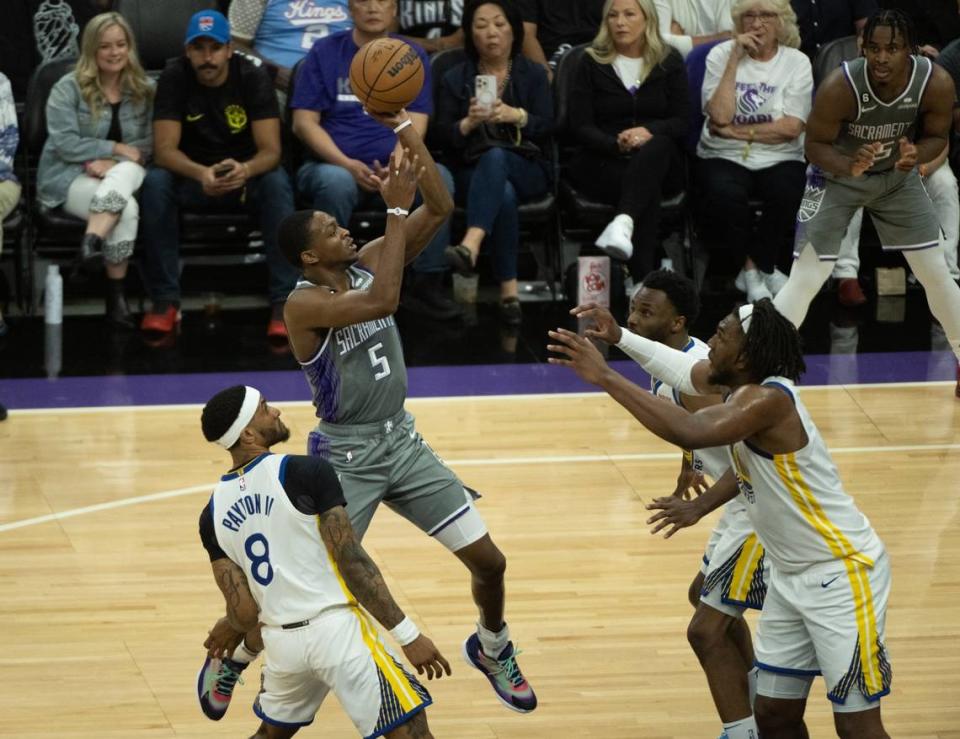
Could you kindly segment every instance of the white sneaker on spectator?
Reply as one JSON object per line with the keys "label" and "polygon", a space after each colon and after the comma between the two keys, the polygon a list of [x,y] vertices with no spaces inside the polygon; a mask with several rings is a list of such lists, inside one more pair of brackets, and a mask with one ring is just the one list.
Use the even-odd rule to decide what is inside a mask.
{"label": "white sneaker on spectator", "polygon": [[634,226],[633,218],[625,214],[618,214],[605,228],[595,242],[596,246],[602,251],[613,258],[625,261],[629,260],[633,253],[632,237]]}
{"label": "white sneaker on spectator", "polygon": [[772,294],[765,283],[764,274],[757,269],[743,270],[743,279],[746,289],[747,300],[752,303],[765,298],[772,298]]}
{"label": "white sneaker on spectator", "polygon": [[789,278],[776,267],[772,273],[763,273],[764,283],[772,295],[772,296],[776,296],[787,282]]}
{"label": "white sneaker on spectator", "polygon": [[746,283],[744,278],[745,274],[745,269],[741,268],[740,272],[739,272],[735,278],[734,283],[735,288],[741,292],[746,293],[747,289]]}

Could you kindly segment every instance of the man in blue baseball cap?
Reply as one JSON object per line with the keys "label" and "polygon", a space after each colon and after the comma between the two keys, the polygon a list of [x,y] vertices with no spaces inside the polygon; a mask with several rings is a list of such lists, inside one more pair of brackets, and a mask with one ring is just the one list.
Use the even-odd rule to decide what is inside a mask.
{"label": "man in blue baseball cap", "polygon": [[259,61],[233,52],[228,21],[220,12],[204,9],[191,17],[185,35],[185,55],[168,64],[158,82],[154,105],[154,165],[145,178],[141,196],[141,231],[145,248],[145,281],[153,305],[141,322],[141,329],[151,334],[168,335],[175,332],[180,321],[179,249],[179,208],[223,210],[246,210],[257,217],[263,236],[269,272],[269,296],[272,308],[267,330],[268,338],[286,343],[286,330],[282,320],[284,300],[296,283],[298,273],[282,255],[277,245],[278,224],[294,210],[292,186],[280,163],[281,149],[279,112],[271,78]]}

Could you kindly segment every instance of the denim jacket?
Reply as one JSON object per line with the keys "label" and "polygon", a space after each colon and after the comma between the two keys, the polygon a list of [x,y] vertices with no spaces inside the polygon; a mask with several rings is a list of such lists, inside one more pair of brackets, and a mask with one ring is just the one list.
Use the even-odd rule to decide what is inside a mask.
{"label": "denim jacket", "polygon": [[17,181],[13,171],[15,153],[19,142],[19,134],[16,110],[10,82],[6,76],[0,73],[0,181],[10,180]]}
{"label": "denim jacket", "polygon": [[[58,206],[65,202],[69,188],[74,179],[84,172],[84,164],[89,160],[114,158],[112,151],[115,142],[105,139],[110,127],[111,116],[109,107],[102,108],[98,117],[94,118],[80,91],[74,71],[65,74],[53,87],[47,102],[47,136],[38,167],[38,201],[44,206],[50,208]],[[152,121],[152,102],[137,103],[124,90],[119,112],[123,143],[139,148],[148,159],[153,146]]]}

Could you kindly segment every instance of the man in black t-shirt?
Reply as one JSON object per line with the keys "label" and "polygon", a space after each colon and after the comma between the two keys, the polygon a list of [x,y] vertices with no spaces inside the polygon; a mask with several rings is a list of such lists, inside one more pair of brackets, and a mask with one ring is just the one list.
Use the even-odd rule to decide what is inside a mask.
{"label": "man in black t-shirt", "polygon": [[393,25],[390,30],[412,40],[429,53],[463,46],[463,31],[461,27],[463,12],[464,0],[397,0],[397,11]]}
{"label": "man in black t-shirt", "polygon": [[877,10],[876,0],[831,0],[827,2],[820,0],[791,0],[791,5],[797,16],[797,23],[801,38],[801,49],[811,60],[815,58],[819,49],[830,41],[848,36],[859,35],[866,23],[868,17]]}
{"label": "man in black t-shirt", "polygon": [[545,66],[551,79],[559,56],[569,48],[593,40],[600,30],[604,0],[518,0],[524,25],[524,37],[523,52],[528,58]]}
{"label": "man in black t-shirt", "polygon": [[246,209],[258,217],[270,272],[269,289],[272,311],[267,333],[270,338],[286,340],[286,330],[282,320],[283,302],[296,283],[297,273],[276,247],[279,223],[294,210],[293,192],[288,176],[280,165],[281,149],[279,113],[270,75],[257,63],[232,51],[228,21],[220,12],[209,10],[196,13],[188,24],[185,55],[170,63],[159,78],[154,105],[154,153],[156,166],[147,173],[141,193],[141,231],[146,251],[145,280],[153,305],[140,326],[145,331],[169,335],[180,321],[179,254],[179,208],[223,210]]}

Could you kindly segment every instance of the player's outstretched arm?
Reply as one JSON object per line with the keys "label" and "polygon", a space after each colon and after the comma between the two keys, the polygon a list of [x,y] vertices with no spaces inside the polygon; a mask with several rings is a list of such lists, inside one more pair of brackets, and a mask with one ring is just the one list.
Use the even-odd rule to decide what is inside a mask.
{"label": "player's outstretched arm", "polygon": [[[405,110],[392,114],[379,114],[368,111],[369,115],[385,126],[391,127],[396,131],[400,145],[408,150],[410,156],[417,158],[420,164],[418,171],[418,183],[423,199],[423,204],[411,213],[404,226],[406,238],[405,262],[409,263],[421,252],[453,212],[454,204],[434,160]],[[380,247],[379,239],[369,243],[361,253],[361,261],[372,264],[376,258],[374,254]]]}
{"label": "player's outstretched arm", "polygon": [[256,602],[251,593],[245,576],[242,569],[227,557],[212,560],[211,564],[215,579],[226,603],[226,615],[231,627],[241,634],[245,633],[258,626],[259,610]]}
{"label": "player's outstretched arm", "polygon": [[404,614],[390,593],[379,569],[365,551],[356,536],[344,507],[336,506],[319,515],[321,537],[334,560],[347,587],[360,604],[380,623],[391,632],[419,673],[425,673],[429,679],[451,673],[449,664],[430,639],[423,635]]}
{"label": "player's outstretched arm", "polygon": [[689,502],[677,496],[659,497],[645,507],[649,510],[660,511],[648,519],[647,524],[654,526],[650,534],[655,534],[670,526],[663,537],[669,538],[682,528],[692,526],[707,514],[735,497],[739,491],[736,479],[731,468],[702,495]]}

